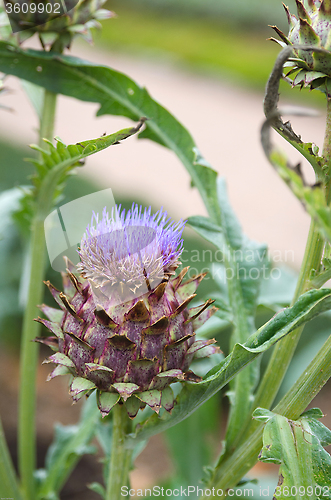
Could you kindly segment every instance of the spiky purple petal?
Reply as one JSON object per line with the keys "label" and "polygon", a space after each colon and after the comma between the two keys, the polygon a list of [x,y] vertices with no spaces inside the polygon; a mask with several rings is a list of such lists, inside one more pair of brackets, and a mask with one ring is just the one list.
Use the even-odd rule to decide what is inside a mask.
{"label": "spiky purple petal", "polygon": [[101,303],[118,303],[144,293],[153,288],[162,281],[167,273],[172,274],[178,265],[178,259],[182,251],[183,243],[181,237],[185,223],[181,221],[177,223],[173,222],[162,209],[152,215],[150,207],[143,209],[134,203],[131,209],[126,212],[120,206],[113,209],[111,215],[104,209],[101,221],[98,214],[93,214],[91,222],[83,236],[79,253],[82,262],[77,266],[82,274],[93,283],[96,300]]}

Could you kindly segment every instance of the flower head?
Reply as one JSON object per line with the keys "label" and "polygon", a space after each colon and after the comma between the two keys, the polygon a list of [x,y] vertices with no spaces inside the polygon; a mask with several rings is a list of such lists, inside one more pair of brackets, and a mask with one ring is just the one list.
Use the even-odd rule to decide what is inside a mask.
{"label": "flower head", "polygon": [[173,222],[162,209],[154,214],[151,213],[151,207],[143,209],[134,203],[131,209],[127,211],[118,207],[113,208],[111,215],[104,209],[102,218],[99,222],[98,214],[93,214],[91,222],[82,239],[79,254],[82,262],[77,266],[84,278],[89,279],[96,296],[109,304],[115,304],[145,293],[156,287],[165,277],[173,274],[179,263],[178,259],[182,251],[183,241],[181,237],[185,223],[181,221],[177,223]]}
{"label": "flower head", "polygon": [[57,365],[48,378],[71,373],[73,377],[70,387],[70,393],[75,401],[96,390],[99,409],[103,415],[107,415],[116,403],[125,404],[129,417],[134,418],[140,409],[147,405],[158,413],[161,407],[171,413],[175,403],[175,397],[170,386],[173,382],[188,380],[196,382],[201,379],[189,370],[189,365],[195,356],[204,357],[219,351],[212,340],[196,340],[195,332],[217,309],[209,307],[213,301],[208,299],[204,304],[189,309],[188,305],[196,297],[195,292],[205,273],[183,281],[188,268],[184,269],[174,278],[183,244],[181,237],[185,222],[173,223],[162,210],[154,214],[134,204],[128,213],[116,206],[110,215],[104,210],[101,220],[95,213],[82,239],[79,252],[81,260],[77,267],[67,261],[67,274],[63,275],[64,294],[46,282],[54,298],[60,306],[60,311],[44,305],[39,307],[48,319],[37,318],[53,333],[52,337],[36,339],[58,351],[46,360]]}

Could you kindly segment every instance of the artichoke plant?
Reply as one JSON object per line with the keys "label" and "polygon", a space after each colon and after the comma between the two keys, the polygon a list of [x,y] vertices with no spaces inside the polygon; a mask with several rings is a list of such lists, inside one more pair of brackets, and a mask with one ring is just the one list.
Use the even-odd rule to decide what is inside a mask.
{"label": "artichoke plant", "polygon": [[293,77],[292,82],[293,86],[309,86],[312,88],[320,87],[322,91],[327,90],[329,84],[330,88],[331,68],[331,0],[309,0],[305,3],[300,0],[296,0],[297,10],[298,17],[290,13],[289,8],[283,4],[285,9],[289,26],[289,32],[287,36],[276,26],[272,26],[281,40],[271,38],[283,47],[291,45],[310,46],[314,46],[326,50],[318,52],[307,50],[294,49],[294,55],[287,64],[291,68],[287,75],[289,77]]}
{"label": "artichoke plant", "polygon": [[46,305],[39,306],[48,319],[36,319],[52,332],[53,336],[36,339],[58,351],[46,360],[57,365],[47,379],[70,373],[73,378],[69,389],[74,401],[96,390],[99,409],[103,415],[107,415],[116,403],[125,404],[128,415],[133,419],[140,409],[148,405],[157,413],[162,407],[170,413],[174,405],[174,396],[170,384],[176,381],[188,380],[196,383],[200,378],[188,369],[194,356],[207,356],[217,351],[213,340],[196,340],[195,332],[217,309],[209,306],[214,301],[208,300],[202,305],[188,309],[189,303],[194,299],[196,289],[205,275],[201,274],[183,281],[188,268],[175,275],[183,245],[181,237],[184,226],[182,221],[175,225],[162,210],[153,215],[150,208],[143,210],[134,204],[126,213],[115,206],[110,217],[105,209],[101,221],[95,213],[82,239],[79,251],[80,262],[76,267],[67,260],[67,271],[63,276],[63,292],[58,291],[50,283],[46,284],[61,309],[55,309]]}
{"label": "artichoke plant", "polygon": [[101,8],[106,0],[67,0],[59,2],[55,0],[39,0],[35,2],[32,0],[5,0],[5,7],[13,32],[18,34],[19,41],[23,41],[37,32],[43,45],[52,45],[57,42],[56,49],[62,51],[64,47],[69,47],[75,35],[79,35],[91,42],[91,28],[97,27],[101,27],[99,21],[113,16],[112,12]]}

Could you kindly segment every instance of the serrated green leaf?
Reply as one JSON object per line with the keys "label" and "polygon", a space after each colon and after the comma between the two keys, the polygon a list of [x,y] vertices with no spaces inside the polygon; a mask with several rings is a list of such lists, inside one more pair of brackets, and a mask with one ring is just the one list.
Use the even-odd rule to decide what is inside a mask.
{"label": "serrated green leaf", "polygon": [[[67,176],[71,174],[74,167],[80,164],[85,158],[110,146],[136,133],[142,125],[142,120],[136,127],[123,129],[115,133],[95,139],[81,142],[73,145],[65,146],[63,142],[60,143],[61,155],[57,148],[53,146],[47,151],[37,147],[33,147],[41,153],[41,166],[45,166],[48,168],[40,168],[38,172],[40,176],[36,179],[37,193],[33,195],[37,197],[38,203],[43,215],[47,216],[51,208],[53,203],[64,187],[64,182]],[[49,140],[44,142],[49,144]]]}
{"label": "serrated green leaf", "polygon": [[331,240],[331,207],[327,205],[324,189],[324,187],[319,185],[311,186],[305,185],[303,178],[295,171],[289,167],[286,156],[277,150],[273,150],[269,157],[269,159],[276,169],[281,177],[288,185],[296,197],[302,202],[310,216],[315,220],[322,235],[325,238],[330,242]]}
{"label": "serrated green leaf", "polygon": [[55,139],[57,142],[56,146],[58,152],[61,157],[62,160],[65,160],[70,158],[70,154],[66,146],[59,137],[55,137]]}
{"label": "serrated green leaf", "polygon": [[[190,217],[187,222],[202,236],[216,246],[223,256],[224,266],[224,272],[220,277],[225,282],[221,283],[221,290],[226,289],[229,300],[230,318],[234,327],[231,337],[231,347],[236,343],[244,343],[255,328],[254,321],[259,290],[263,275],[263,268],[267,261],[266,246],[251,241],[243,235],[241,227],[230,205],[227,194],[224,179],[217,179],[217,193],[220,212],[218,225],[204,217]],[[258,378],[258,366],[256,362],[250,365],[245,372],[239,375],[230,385],[235,395],[230,402],[231,406],[229,421],[226,436],[226,447],[232,447],[236,441],[240,439],[240,434],[243,430],[242,422],[249,414],[251,403],[251,397]],[[220,280],[214,276],[216,283]]]}
{"label": "serrated green leaf", "polygon": [[[43,87],[55,93],[74,97],[83,101],[98,102],[100,106],[97,116],[108,114],[125,116],[135,121],[144,116],[148,118],[145,130],[140,134],[140,138],[148,138],[161,144],[172,150],[180,159],[189,173],[195,185],[198,189],[211,216],[215,219],[218,213],[218,208],[216,190],[216,173],[201,155],[188,131],[165,109],[149,96],[147,91],[125,75],[110,68],[92,63],[73,57],[28,49],[24,50],[4,42],[0,42],[0,70],[7,74],[14,75]],[[37,67],[41,67],[43,71],[37,71]]]}
{"label": "serrated green leaf", "polygon": [[331,290],[326,289],[308,291],[300,297],[294,305],[281,311],[249,337],[244,345],[236,344],[232,352],[218,365],[208,373],[203,381],[198,383],[186,383],[178,397],[177,402],[171,415],[165,413],[160,417],[153,415],[136,429],[136,434],[131,437],[134,444],[136,438],[145,439],[170,427],[185,419],[213,395],[223,387],[244,367],[286,335],[313,318],[331,308]]}
{"label": "serrated green leaf", "polygon": [[[302,415],[298,420],[294,421],[276,413],[268,412],[269,416],[263,432],[263,447],[258,459],[262,461],[280,464],[279,479],[273,498],[282,500],[289,497],[290,491],[293,498],[312,497],[317,499],[330,498],[331,474],[331,457],[322,446],[326,444],[322,437],[331,432],[320,422],[315,417],[321,418],[321,412],[314,409]],[[259,415],[267,411],[259,408],[253,413]]]}

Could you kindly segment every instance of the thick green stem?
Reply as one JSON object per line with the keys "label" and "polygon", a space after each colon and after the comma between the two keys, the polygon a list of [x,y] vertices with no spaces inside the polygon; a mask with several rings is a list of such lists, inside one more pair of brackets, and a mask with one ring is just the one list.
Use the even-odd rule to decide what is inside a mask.
{"label": "thick green stem", "polygon": [[[226,435],[226,441],[227,453],[234,449],[238,440],[242,426],[242,420],[249,416],[251,404],[250,398],[252,386],[250,373],[251,367],[247,367],[247,369],[240,372],[230,384],[231,390],[233,392]],[[232,276],[228,281],[229,300],[235,320],[234,329],[231,338],[231,349],[237,343],[245,343],[252,330],[247,316],[243,298],[241,285],[237,277],[238,273],[237,264],[233,257],[230,262],[226,262],[226,268],[233,271]]]}
{"label": "thick green stem", "polygon": [[38,315],[38,310],[36,305],[42,303],[43,291],[43,283],[45,263],[44,221],[35,218],[32,227],[30,250],[30,280],[28,290],[28,297],[24,315],[21,346],[20,384],[19,405],[19,420],[18,437],[19,467],[23,489],[28,500],[35,500],[34,483],[33,475],[36,463],[35,407],[36,403],[36,377],[38,354],[38,344],[31,341],[38,335],[39,328],[39,324],[33,321]]}
{"label": "thick green stem", "polygon": [[[20,383],[19,406],[18,451],[19,468],[23,490],[27,500],[35,500],[34,472],[36,464],[36,441],[35,418],[36,396],[36,377],[39,345],[31,341],[38,335],[40,325],[32,320],[38,316],[38,310],[36,306],[42,302],[43,292],[43,282],[45,270],[46,252],[44,234],[44,218],[49,207],[49,198],[46,202],[47,208],[43,201],[36,200],[34,219],[32,223],[29,253],[29,272],[28,295],[24,314],[21,347]],[[39,143],[42,144],[42,138],[52,139],[53,135],[56,99],[56,95],[45,90],[43,113],[41,118]]]}
{"label": "thick green stem", "polygon": [[[269,363],[262,380],[258,388],[251,410],[252,413],[256,407],[270,408],[275,398],[280,387],[290,362],[293,356],[304,327],[301,327],[295,330],[275,346]],[[324,242],[316,230],[314,222],[312,222],[309,233],[304,257],[295,293],[292,304],[297,300],[300,295],[306,291],[309,280],[310,270],[319,268]],[[257,421],[252,421],[250,416],[242,425],[245,430],[241,436],[240,442],[243,442],[252,434],[259,425]],[[226,458],[223,454],[223,459]]]}
{"label": "thick green stem", "polygon": [[[270,408],[277,394],[295,351],[303,329],[303,326],[293,332],[282,341],[276,345],[255,397],[252,412],[257,407]],[[292,304],[310,287],[310,274],[313,269],[318,271],[320,267],[325,243],[317,230],[315,222],[311,221],[305,252]],[[324,158],[328,161],[331,156],[331,106],[328,99],[327,110],[326,130],[324,139],[323,154]],[[248,431],[244,434],[243,439],[254,432],[257,424],[255,421],[248,423]],[[328,183],[326,190],[330,189]]]}
{"label": "thick green stem", "polygon": [[[303,327],[300,327],[276,345],[263,378],[260,384],[255,398],[253,407],[255,408],[259,406],[265,408],[269,408],[272,404],[277,394],[298,343]],[[312,221],[310,229],[304,258],[301,269],[295,294],[293,299],[292,304],[308,289],[310,270],[319,268],[322,254],[324,246],[324,242],[317,231],[314,223]]]}
{"label": "thick green stem", "polygon": [[131,422],[123,405],[116,404],[112,411],[113,415],[113,431],[111,457],[109,467],[109,473],[107,485],[107,490],[105,500],[120,500],[123,498],[122,487],[129,487],[129,474],[131,463],[132,451],[127,449],[125,446],[126,435],[131,432]]}
{"label": "thick green stem", "polygon": [[[319,351],[310,364],[293,386],[272,411],[293,419],[297,419],[331,376],[331,335]],[[210,486],[224,491],[224,495],[218,498],[226,498],[225,489],[234,487],[245,474],[252,468],[256,461],[257,456],[262,447],[262,442],[263,424],[258,424],[253,434],[244,442],[236,450],[222,465],[222,472],[218,471]]]}
{"label": "thick green stem", "polygon": [[15,500],[21,500],[22,498],[18,487],[18,483],[16,475],[11,459],[3,430],[1,419],[0,420],[0,494],[1,498],[15,498]]}
{"label": "thick green stem", "polygon": [[[261,381],[252,407],[252,411],[257,407],[270,408],[276,396],[295,351],[303,328],[299,328],[293,332],[275,346],[267,368]],[[312,220],[310,228],[304,256],[294,297],[292,303],[311,286],[310,281],[310,275],[312,270],[319,271],[321,266],[321,261],[323,254],[325,242],[319,233],[314,221]],[[326,129],[323,148],[323,156],[330,172],[331,164],[331,102],[328,98],[327,105],[327,114]],[[226,485],[224,479],[228,463],[232,463],[232,467],[236,470],[235,462],[232,461],[233,456],[237,456],[237,451],[231,456],[227,453],[221,456],[218,464],[215,470],[213,485],[222,479],[222,484]],[[244,431],[240,437],[240,443],[248,444],[250,438],[256,437],[256,432],[260,428],[258,422],[247,419],[243,424]],[[254,441],[254,447],[255,459],[247,460],[246,465],[240,473],[245,474],[255,462],[262,442],[257,446],[257,437]],[[331,183],[329,178],[325,186],[326,197],[329,197]]]}
{"label": "thick green stem", "polygon": [[45,143],[43,141],[44,138],[51,140],[53,139],[56,107],[57,98],[57,94],[54,93],[45,89],[44,94],[43,113],[40,121],[39,138],[39,147],[45,147]]}

